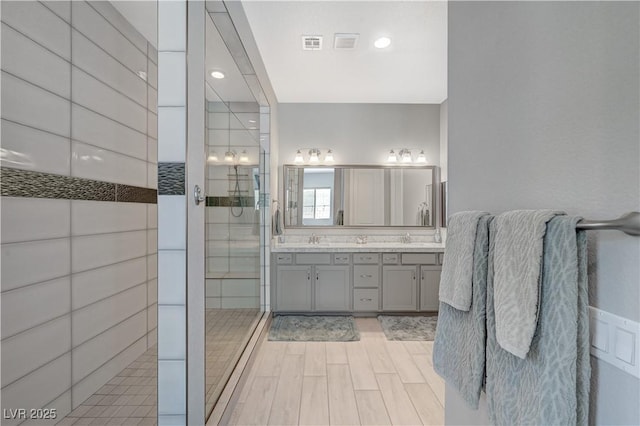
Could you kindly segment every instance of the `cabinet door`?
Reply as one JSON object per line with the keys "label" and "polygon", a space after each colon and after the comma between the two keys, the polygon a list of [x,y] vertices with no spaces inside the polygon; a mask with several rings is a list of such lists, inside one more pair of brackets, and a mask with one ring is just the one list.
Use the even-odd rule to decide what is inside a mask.
{"label": "cabinet door", "polygon": [[350,299],[349,266],[315,266],[315,311],[346,311],[350,310]]}
{"label": "cabinet door", "polygon": [[417,266],[383,266],[383,291],[382,302],[383,310],[390,311],[417,311],[417,278],[416,276]]}
{"label": "cabinet door", "polygon": [[311,299],[311,291],[312,285],[311,278],[312,266],[279,266],[277,267],[276,286],[276,311],[310,311],[312,306]]}
{"label": "cabinet door", "polygon": [[420,310],[425,311],[438,311],[439,307],[439,287],[441,272],[441,266],[421,266],[420,283],[420,288],[421,292],[420,297]]}

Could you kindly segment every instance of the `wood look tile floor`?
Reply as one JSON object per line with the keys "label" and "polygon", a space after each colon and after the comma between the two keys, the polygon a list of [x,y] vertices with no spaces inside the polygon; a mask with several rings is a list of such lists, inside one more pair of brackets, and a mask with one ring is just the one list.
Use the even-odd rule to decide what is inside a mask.
{"label": "wood look tile floor", "polygon": [[415,342],[387,341],[376,318],[356,318],[361,337],[359,342],[275,342],[264,339],[223,418],[223,424],[239,425],[444,425],[444,382],[434,371],[431,363],[433,342]]}

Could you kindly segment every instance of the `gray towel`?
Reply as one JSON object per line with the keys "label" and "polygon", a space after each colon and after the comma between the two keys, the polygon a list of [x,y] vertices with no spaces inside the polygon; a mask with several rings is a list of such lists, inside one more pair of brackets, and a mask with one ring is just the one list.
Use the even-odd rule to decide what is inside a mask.
{"label": "gray towel", "polygon": [[479,219],[490,213],[478,211],[468,211],[454,214],[449,218],[449,225],[447,231],[447,241],[442,270],[439,292],[439,300],[459,310],[468,311],[472,302],[472,279],[474,268],[474,248],[476,241],[476,231]]}
{"label": "gray towel", "polygon": [[281,212],[279,208],[276,208],[273,218],[273,235],[280,235],[282,234],[281,215],[282,217]]}
{"label": "gray towel", "polygon": [[519,357],[524,359],[529,349],[538,317],[539,290],[543,249],[543,239],[546,229],[546,223],[555,216],[564,212],[548,210],[518,210],[499,214],[495,219],[495,234],[491,235],[495,242],[495,260],[494,279],[496,315],[496,333],[499,344],[506,350]]}
{"label": "gray towel", "polygon": [[486,283],[488,263],[489,237],[489,224],[492,220],[493,216],[484,216],[479,219],[475,236],[475,246],[473,250],[473,279],[472,290],[473,298],[469,311],[465,312],[454,308],[445,303],[440,303],[438,322],[433,350],[433,365],[436,372],[446,380],[448,384],[456,388],[471,408],[477,409],[485,372],[486,310]]}
{"label": "gray towel", "polygon": [[[489,267],[487,286],[487,332],[486,389],[490,419],[495,425],[586,425],[588,421],[590,374],[586,236],[584,231],[576,232],[577,217],[558,216],[548,223],[545,235],[539,318],[529,353],[525,359],[521,359],[504,350],[497,342],[493,274],[494,239],[490,242]],[[491,236],[495,235],[495,220],[491,227]]]}

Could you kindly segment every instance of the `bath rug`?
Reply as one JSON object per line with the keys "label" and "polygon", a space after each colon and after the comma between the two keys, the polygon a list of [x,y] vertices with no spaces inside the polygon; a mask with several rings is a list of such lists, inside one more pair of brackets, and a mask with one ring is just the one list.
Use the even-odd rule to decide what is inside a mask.
{"label": "bath rug", "polygon": [[283,315],[281,316],[276,316],[272,321],[269,333],[268,340],[273,341],[356,341],[360,340],[360,335],[355,323],[354,317],[349,316],[307,316]]}
{"label": "bath rug", "polygon": [[377,317],[380,323],[387,340],[408,341],[430,341],[434,340],[438,316],[386,316],[382,315]]}

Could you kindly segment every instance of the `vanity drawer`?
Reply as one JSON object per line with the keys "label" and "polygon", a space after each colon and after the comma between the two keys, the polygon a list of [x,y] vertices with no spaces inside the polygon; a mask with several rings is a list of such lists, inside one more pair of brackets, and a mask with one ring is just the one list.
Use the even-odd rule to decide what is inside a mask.
{"label": "vanity drawer", "polygon": [[392,253],[384,253],[382,254],[383,264],[397,264],[399,258],[398,254]]}
{"label": "vanity drawer", "polygon": [[378,264],[379,260],[379,255],[376,253],[358,253],[354,254],[354,263],[357,264]]}
{"label": "vanity drawer", "polygon": [[292,264],[293,255],[290,253],[279,253],[275,255],[277,264]]}
{"label": "vanity drawer", "polygon": [[354,289],[354,311],[379,311],[378,289]]}
{"label": "vanity drawer", "polygon": [[380,282],[379,275],[379,269],[378,265],[354,265],[354,287],[378,287]]}
{"label": "vanity drawer", "polygon": [[437,263],[437,253],[402,253],[402,264],[415,264],[436,265]]}
{"label": "vanity drawer", "polygon": [[350,262],[350,255],[348,254],[334,254],[333,257],[333,263],[336,264],[349,264]]}
{"label": "vanity drawer", "polygon": [[296,255],[296,264],[310,264],[314,265],[319,264],[331,264],[331,255],[328,253],[300,253]]}

